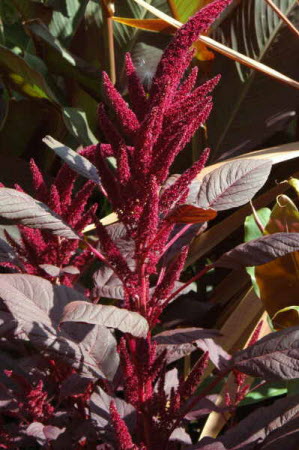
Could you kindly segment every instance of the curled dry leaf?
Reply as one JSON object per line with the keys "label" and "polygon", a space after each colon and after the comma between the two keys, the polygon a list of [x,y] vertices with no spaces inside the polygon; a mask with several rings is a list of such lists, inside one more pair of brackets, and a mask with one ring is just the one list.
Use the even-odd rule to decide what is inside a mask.
{"label": "curled dry leaf", "polygon": [[197,207],[193,205],[181,205],[174,210],[167,218],[168,221],[172,223],[203,223],[211,220],[215,218],[218,213],[213,209],[206,209]]}

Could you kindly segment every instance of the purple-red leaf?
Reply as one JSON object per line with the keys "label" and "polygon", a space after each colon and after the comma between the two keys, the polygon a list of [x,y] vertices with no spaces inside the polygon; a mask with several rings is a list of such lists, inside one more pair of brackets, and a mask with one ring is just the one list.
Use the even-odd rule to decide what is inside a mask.
{"label": "purple-red leaf", "polygon": [[155,336],[154,339],[158,344],[158,351],[160,352],[166,349],[167,351],[167,362],[170,363],[184,356],[189,354],[198,348],[209,352],[209,356],[211,360],[217,368],[220,368],[227,364],[230,357],[222,348],[213,341],[213,338],[220,336],[218,330],[209,330],[194,328],[186,328],[184,329],[178,329],[165,331]]}
{"label": "purple-red leaf", "polygon": [[299,250],[299,233],[282,233],[284,232],[263,236],[261,237],[240,245],[229,251],[220,257],[215,264],[216,267],[225,267],[235,269],[237,269],[248,266],[256,266],[264,264],[285,255]]}
{"label": "purple-red leaf", "polygon": [[[261,444],[270,433],[281,427],[296,416],[299,411],[299,397],[297,394],[296,396],[288,397],[278,400],[270,406],[266,407],[260,407],[244,419],[237,425],[232,428],[228,431],[219,439],[227,449],[242,450],[244,449],[249,450],[259,448],[259,449],[264,448]],[[281,447],[273,447],[276,449],[280,449]],[[289,447],[283,447],[284,448],[289,450]]]}
{"label": "purple-red leaf", "polygon": [[66,305],[61,322],[85,322],[91,324],[95,324],[117,329],[125,333],[130,333],[137,337],[146,337],[148,330],[148,324],[145,318],[138,313],[129,311],[125,309],[121,309],[110,305],[97,305],[81,301],[76,301]]}
{"label": "purple-red leaf", "polygon": [[68,225],[64,223],[62,219],[52,211],[44,204],[35,200],[30,196],[22,192],[8,188],[0,188],[0,219],[3,219],[12,223],[22,224],[31,228],[44,229],[52,232],[53,234],[70,239],[79,239],[79,237]]}
{"label": "purple-red leaf", "polygon": [[224,210],[240,206],[248,202],[265,183],[270,172],[272,164],[271,161],[265,160],[242,159],[230,162],[207,174],[204,178],[200,187],[196,200],[196,205],[202,208],[212,208],[218,211]]}
{"label": "purple-red leaf", "polygon": [[267,380],[289,380],[299,378],[299,327],[293,327],[275,333],[271,333],[247,348],[236,353],[233,357],[230,364],[235,369],[252,376],[262,377]]}
{"label": "purple-red leaf", "polygon": [[42,141],[53,150],[70,168],[79,174],[88,179],[93,181],[97,184],[100,184],[100,178],[97,171],[96,167],[87,159],[83,156],[77,153],[73,150],[66,146],[65,146],[50,136],[46,136]]}

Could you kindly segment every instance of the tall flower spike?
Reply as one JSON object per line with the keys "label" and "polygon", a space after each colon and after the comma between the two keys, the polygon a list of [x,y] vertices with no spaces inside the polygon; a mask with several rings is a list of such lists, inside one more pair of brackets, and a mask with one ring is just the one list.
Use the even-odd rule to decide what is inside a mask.
{"label": "tall flower spike", "polygon": [[199,110],[193,115],[195,116],[188,125],[187,129],[182,135],[179,139],[175,146],[172,148],[172,152],[169,151],[166,157],[161,157],[157,164],[157,177],[160,183],[164,182],[168,176],[169,170],[174,160],[178,154],[186,145],[191,139],[195,132],[207,119],[209,115],[212,108],[212,103],[209,101],[202,111],[200,107]]}
{"label": "tall flower spike", "polygon": [[138,224],[138,228],[136,234],[136,241],[137,247],[145,246],[152,241],[155,236],[157,231],[158,221],[159,217],[158,216],[159,195],[157,182],[155,177],[153,176],[150,181],[146,189],[148,193],[145,205],[141,216]]}
{"label": "tall flower spike", "polygon": [[106,72],[103,72],[103,84],[106,95],[117,117],[118,121],[122,127],[124,132],[130,136],[134,135],[139,127],[139,122],[134,112],[130,109],[125,101],[113,85],[111,81]]}
{"label": "tall flower spike", "polygon": [[151,301],[153,305],[154,305],[163,300],[166,300],[173,290],[175,283],[178,279],[183,268],[188,252],[188,247],[185,247],[181,252],[174,262],[168,267],[163,278],[160,283],[155,290]]}
{"label": "tall flower spike", "polygon": [[167,90],[167,94],[171,99],[177,89],[178,84],[189,62],[188,56],[186,59],[186,54],[191,46],[197,39],[200,33],[205,32],[218,16],[232,0],[216,0],[209,4],[192,17],[186,24],[181,27],[172,40],[164,53],[157,68],[156,74],[153,81],[150,93],[150,104],[155,104],[158,98],[165,94],[165,86],[168,86]]}
{"label": "tall flower spike", "polygon": [[127,426],[123,420],[120,416],[117,410],[115,403],[111,401],[110,407],[110,411],[111,421],[114,429],[117,442],[117,446],[119,450],[137,450],[138,448],[133,442]]}
{"label": "tall flower spike", "polygon": [[210,153],[210,149],[206,148],[202,154],[199,160],[194,163],[192,167],[188,169],[168,188],[164,191],[161,197],[159,207],[160,211],[165,213],[168,209],[172,207],[177,200],[181,198],[189,187],[190,184],[194,179],[201,171],[204,167],[208,158]]}
{"label": "tall flower spike", "polygon": [[165,120],[169,119],[173,117],[173,115],[178,115],[176,116],[184,115],[184,111],[192,107],[202,101],[207,94],[214,90],[214,89],[220,80],[221,76],[218,75],[211,79],[207,81],[192,92],[188,95],[178,101],[174,102],[168,110],[165,116]]}
{"label": "tall flower spike", "polygon": [[125,65],[126,73],[128,84],[128,88],[130,99],[131,105],[137,116],[139,120],[143,120],[147,107],[147,100],[145,92],[137,74],[131,58],[131,56],[128,52],[125,57]]}
{"label": "tall flower spike", "polygon": [[190,73],[187,77],[181,84],[178,89],[177,93],[174,95],[173,102],[174,103],[178,102],[186,97],[192,90],[195,85],[198,73],[198,67],[193,67]]}
{"label": "tall flower spike", "polygon": [[45,199],[47,197],[48,191],[47,187],[42,174],[41,173],[34,160],[32,158],[30,161],[30,168],[32,176],[32,178],[33,188],[36,194],[36,199],[41,201]]}
{"label": "tall flower spike", "polygon": [[102,250],[115,272],[124,283],[126,280],[131,278],[132,273],[128,266],[126,261],[118,248],[101,222],[96,221],[97,230]]}

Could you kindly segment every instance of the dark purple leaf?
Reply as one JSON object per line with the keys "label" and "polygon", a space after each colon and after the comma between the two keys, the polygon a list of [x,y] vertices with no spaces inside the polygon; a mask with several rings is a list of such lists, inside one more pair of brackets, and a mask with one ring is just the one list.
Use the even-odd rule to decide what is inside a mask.
{"label": "dark purple leaf", "polygon": [[33,228],[43,229],[51,231],[53,234],[70,239],[79,239],[79,236],[59,217],[44,204],[34,200],[31,196],[13,189],[7,188],[0,188],[0,218],[10,222],[24,225]]}
{"label": "dark purple leaf", "polygon": [[[36,276],[23,274],[2,274],[0,277],[0,286],[6,286],[7,288],[5,292],[0,290],[0,296],[5,295],[7,302],[15,294],[15,290],[18,290],[19,295],[24,296],[32,303],[42,311],[44,311],[51,320],[53,326],[56,327],[59,323],[65,305],[79,298],[85,299],[84,295],[73,289],[62,285],[53,285],[47,280]],[[31,315],[32,320],[36,320],[33,314]],[[22,319],[22,310],[20,316]],[[9,291],[11,288],[11,294]]]}
{"label": "dark purple leaf", "polygon": [[93,275],[94,287],[92,293],[94,297],[101,297],[112,298],[122,300],[124,297],[124,293],[123,286],[120,280],[115,273],[111,268],[107,266],[103,266]]}
{"label": "dark purple leaf", "polygon": [[65,146],[50,136],[46,136],[42,141],[53,150],[70,168],[79,174],[88,179],[93,181],[97,184],[100,184],[100,178],[97,170],[95,166],[87,159],[73,150],[66,146]]}
{"label": "dark purple leaf", "polygon": [[114,336],[113,331],[103,326],[97,325],[92,325],[85,323],[67,322],[63,324],[63,330],[65,330],[68,336],[75,342],[89,355],[95,360],[107,379],[112,380],[117,370],[119,363],[119,356],[116,347],[116,340]]}
{"label": "dark purple leaf", "polygon": [[76,373],[73,373],[62,381],[60,389],[60,396],[63,400],[63,398],[75,395],[81,394],[86,390],[89,383],[90,383],[90,379],[89,378],[85,378]]}
{"label": "dark purple leaf", "polygon": [[16,411],[20,408],[18,408],[18,403],[11,393],[9,392],[8,387],[3,384],[4,383],[0,383],[0,411],[3,415],[3,413],[9,411],[11,412]]}
{"label": "dark purple leaf", "polygon": [[216,267],[225,267],[235,269],[248,266],[255,266],[264,264],[282,256],[299,250],[299,233],[285,233],[281,232],[261,237],[240,245],[231,250],[220,257],[215,264]]}
{"label": "dark purple leaf", "polygon": [[196,292],[192,292],[192,283],[191,286],[191,292],[188,293],[188,295],[179,295],[176,301],[171,302],[163,312],[161,318],[162,323],[164,328],[173,328],[179,326],[201,326],[205,325],[205,321],[207,317],[209,317],[215,307],[209,303],[200,301]]}
{"label": "dark purple leaf", "polygon": [[130,333],[137,337],[146,337],[148,330],[148,324],[145,318],[138,313],[129,311],[125,309],[121,309],[114,306],[108,305],[91,304],[91,303],[80,301],[75,301],[66,305],[61,322],[73,321],[78,322],[85,322],[91,324],[95,324],[117,329],[125,333]]}
{"label": "dark purple leaf", "polygon": [[294,450],[298,450],[299,434],[299,419],[298,415],[293,419],[286,423],[282,426],[271,432],[261,446],[261,450],[274,450],[281,449]]}
{"label": "dark purple leaf", "polygon": [[219,332],[216,330],[208,330],[192,328],[187,328],[185,329],[178,329],[165,331],[155,336],[154,339],[158,344],[158,352],[161,352],[167,349],[167,362],[170,363],[190,353],[199,348],[204,351],[209,351],[209,357],[216,367],[220,369],[227,366],[227,362],[231,357],[217,344],[211,339],[219,336]]}
{"label": "dark purple leaf", "polygon": [[218,440],[216,440],[210,437],[205,437],[197,444],[193,446],[187,447],[187,449],[185,450],[227,450],[227,448]]}
{"label": "dark purple leaf", "polygon": [[248,202],[265,183],[271,170],[272,163],[266,160],[244,159],[230,162],[222,166],[207,174],[203,179],[195,202],[196,206],[203,208],[212,208],[219,211],[228,209],[240,206]]}
{"label": "dark purple leaf", "polygon": [[91,418],[96,421],[97,425],[100,429],[104,429],[107,427],[111,426],[110,409],[110,404],[112,400],[115,402],[118,411],[120,415],[126,422],[129,427],[133,429],[135,425],[135,411],[134,407],[123,400],[119,398],[110,396],[105,392],[98,385],[96,389],[92,394],[90,400],[90,406]]}
{"label": "dark purple leaf", "polygon": [[246,374],[263,378],[267,380],[289,380],[299,378],[299,327],[292,327],[281,331],[269,334],[244,350],[240,351],[233,355],[232,359],[229,365]]}
{"label": "dark purple leaf", "polygon": [[299,395],[291,397],[286,397],[275,402],[270,406],[265,407],[261,407],[257,409],[237,425],[229,430],[219,439],[227,449],[236,449],[249,450],[259,448],[258,444],[261,444],[270,433],[281,427],[296,416],[299,411]]}
{"label": "dark purple leaf", "polygon": [[[186,415],[184,418],[187,420],[192,420],[190,421],[196,420],[201,417],[209,414],[214,411],[219,413],[223,413],[230,410],[231,408],[227,406],[218,406],[214,403],[217,401],[217,395],[211,395],[202,399],[196,404],[194,406]],[[190,398],[190,402],[194,399]]]}
{"label": "dark purple leaf", "polygon": [[154,340],[160,345],[178,345],[186,343],[192,343],[200,339],[205,339],[209,338],[218,337],[222,334],[217,330],[209,330],[198,328],[180,328],[178,329],[165,331],[158,334],[154,336]]}

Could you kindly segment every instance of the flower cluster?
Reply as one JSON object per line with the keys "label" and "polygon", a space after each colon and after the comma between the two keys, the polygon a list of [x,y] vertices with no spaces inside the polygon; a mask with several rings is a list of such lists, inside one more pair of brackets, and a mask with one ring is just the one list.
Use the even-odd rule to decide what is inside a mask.
{"label": "flower cluster", "polygon": [[[57,279],[63,284],[70,286],[75,282],[81,269],[86,265],[91,256],[88,249],[80,250],[78,240],[70,240],[56,236],[44,230],[34,229],[19,225],[20,241],[6,232],[7,240],[16,252],[17,256],[17,264],[7,263],[0,264],[11,267],[17,271],[34,275],[38,275],[53,281]],[[81,232],[93,220],[97,205],[93,206],[87,210],[87,203],[93,191],[93,183],[88,181],[75,193],[76,174],[65,165],[61,168],[52,184],[48,187],[41,172],[32,159],[30,165],[33,188],[36,200],[41,201],[57,214],[77,232]],[[51,265],[57,270],[57,274],[51,273]],[[24,190],[19,186],[15,186],[20,192]],[[81,153],[88,153],[88,148]]]}
{"label": "flower cluster", "polygon": [[[167,179],[173,161],[190,140],[197,129],[208,119],[212,106],[212,100],[209,94],[220,80],[218,76],[196,88],[197,68],[192,69],[188,76],[181,81],[193,55],[191,47],[200,33],[205,31],[229,2],[229,0],[217,0],[202,9],[179,30],[163,54],[148,94],[144,90],[139,80],[129,54],[126,55],[126,70],[131,109],[121,96],[104,72],[103,79],[103,86],[109,108],[113,113],[113,120],[103,103],[98,108],[99,123],[108,144],[99,144],[94,150],[98,170],[105,190],[111,203],[119,218],[126,228],[128,237],[134,241],[135,248],[134,252],[135,270],[129,267],[119,250],[103,227],[99,225],[98,232],[104,255],[107,260],[123,283],[125,295],[124,307],[141,312],[152,326],[156,323],[161,312],[164,308],[183,267],[187,253],[185,248],[168,268],[160,271],[155,290],[150,289],[150,275],[157,273],[157,266],[166,249],[166,245],[174,228],[174,223],[169,218],[174,209],[185,203],[189,190],[189,185],[204,166],[209,154],[208,148],[199,160],[161,193],[161,188]],[[116,170],[112,171],[106,161],[107,154],[114,156],[117,162]]]}

